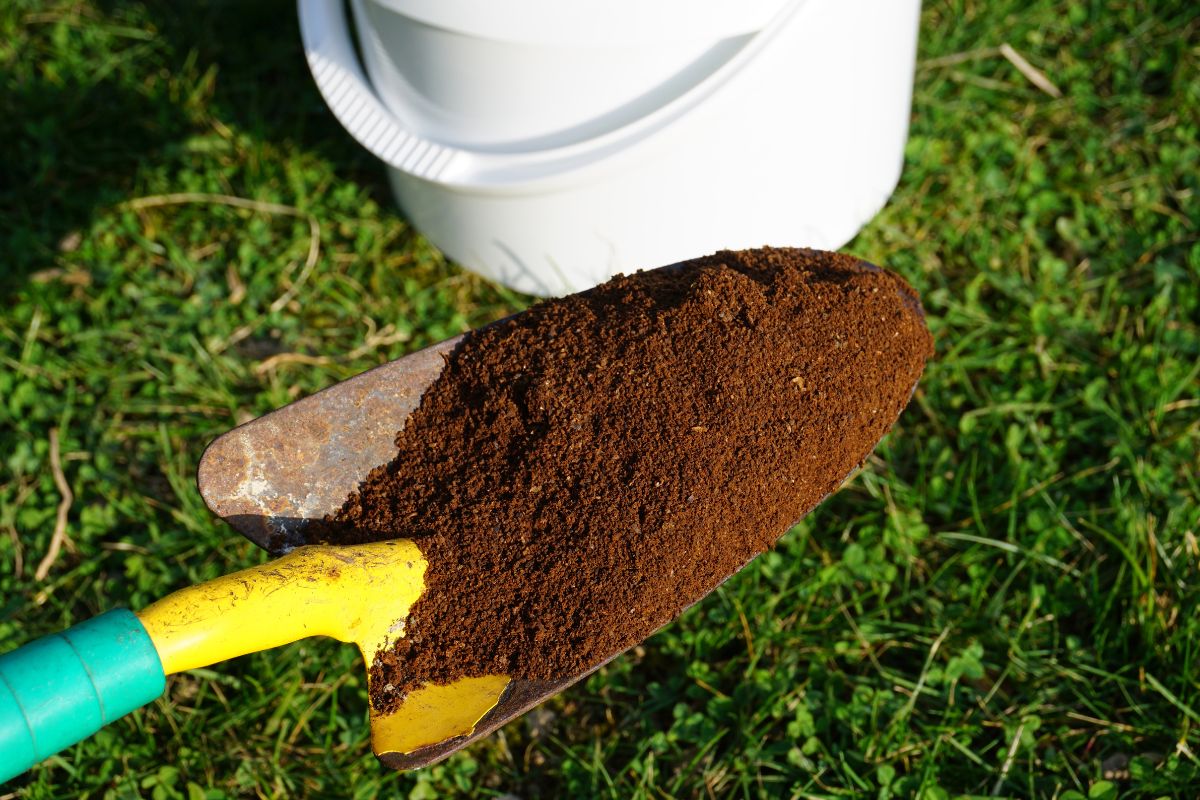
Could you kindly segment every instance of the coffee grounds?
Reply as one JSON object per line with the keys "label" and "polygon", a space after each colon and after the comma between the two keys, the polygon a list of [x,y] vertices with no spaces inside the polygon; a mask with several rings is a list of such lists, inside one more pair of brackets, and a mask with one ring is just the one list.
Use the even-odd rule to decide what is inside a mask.
{"label": "coffee grounds", "polygon": [[846,255],[795,249],[765,249],[716,255],[612,280],[586,292],[550,301],[465,336],[396,439],[396,459],[372,471],[334,517],[333,540],[349,542],[408,537],[416,541],[428,561],[425,592],[412,609],[398,644],[376,654],[370,670],[373,707],[391,711],[407,692],[424,684],[492,674],[544,681],[582,673],[649,636],[770,546],[859,466],[902,411],[933,347],[916,294],[901,278]]}

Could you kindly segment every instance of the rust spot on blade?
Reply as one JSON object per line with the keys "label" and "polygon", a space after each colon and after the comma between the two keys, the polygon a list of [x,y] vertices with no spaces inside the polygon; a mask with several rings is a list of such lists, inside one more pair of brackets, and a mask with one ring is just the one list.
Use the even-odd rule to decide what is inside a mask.
{"label": "rust spot on blade", "polygon": [[396,434],[419,403],[424,391],[440,376],[447,355],[462,337],[456,337],[356,376],[236,428],[213,441],[202,456],[198,471],[198,487],[209,508],[254,542],[276,555],[311,541],[320,534],[322,518],[336,510],[372,468],[388,462],[394,455]]}

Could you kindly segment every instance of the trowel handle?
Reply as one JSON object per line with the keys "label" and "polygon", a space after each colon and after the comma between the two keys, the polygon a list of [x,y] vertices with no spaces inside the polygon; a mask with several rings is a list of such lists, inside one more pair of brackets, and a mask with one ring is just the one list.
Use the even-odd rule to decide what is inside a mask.
{"label": "trowel handle", "polygon": [[367,660],[394,640],[410,608],[423,592],[426,563],[414,541],[400,539],[359,545],[301,547],[276,560],[180,590],[137,613],[123,610],[109,612],[0,656],[0,783],[163,694],[166,676],[320,634],[356,644]]}
{"label": "trowel handle", "polygon": [[114,610],[0,656],[0,783],[16,776],[38,762],[98,731],[101,727],[154,700],[165,690],[165,675],[156,650],[140,620],[129,610]]}

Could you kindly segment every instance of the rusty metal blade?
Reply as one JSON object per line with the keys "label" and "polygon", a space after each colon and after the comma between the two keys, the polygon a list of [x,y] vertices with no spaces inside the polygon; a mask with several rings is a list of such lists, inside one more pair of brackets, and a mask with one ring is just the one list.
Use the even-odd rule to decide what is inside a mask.
{"label": "rusty metal blade", "polygon": [[441,373],[447,356],[460,340],[461,336],[437,344],[344,381],[231,430],[209,444],[200,462],[197,480],[202,495],[209,508],[252,541],[275,555],[311,541],[320,532],[322,518],[338,509],[369,471],[395,457],[395,436],[420,401],[422,395]]}

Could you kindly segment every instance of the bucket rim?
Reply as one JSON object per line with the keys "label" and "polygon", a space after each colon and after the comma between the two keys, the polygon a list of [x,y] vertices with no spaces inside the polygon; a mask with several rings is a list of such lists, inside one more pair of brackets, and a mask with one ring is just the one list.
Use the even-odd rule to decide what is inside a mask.
{"label": "bucket rim", "polygon": [[725,63],[691,89],[637,119],[588,139],[529,151],[503,152],[445,143],[420,134],[400,121],[378,98],[353,47],[345,6],[325,0],[297,0],[302,38],[310,71],[325,102],[350,135],[388,166],[415,178],[451,189],[496,194],[523,194],[569,184],[591,170],[612,169],[617,156],[628,154],[665,131],[681,125],[696,109],[722,95],[747,72],[786,27],[797,23],[814,5],[813,0],[786,0],[770,22]]}
{"label": "bucket rim", "polygon": [[693,40],[716,40],[756,32],[768,25],[787,0],[579,0],[397,0],[365,0],[375,5],[425,24],[464,35],[506,42],[555,46],[634,46]]}

